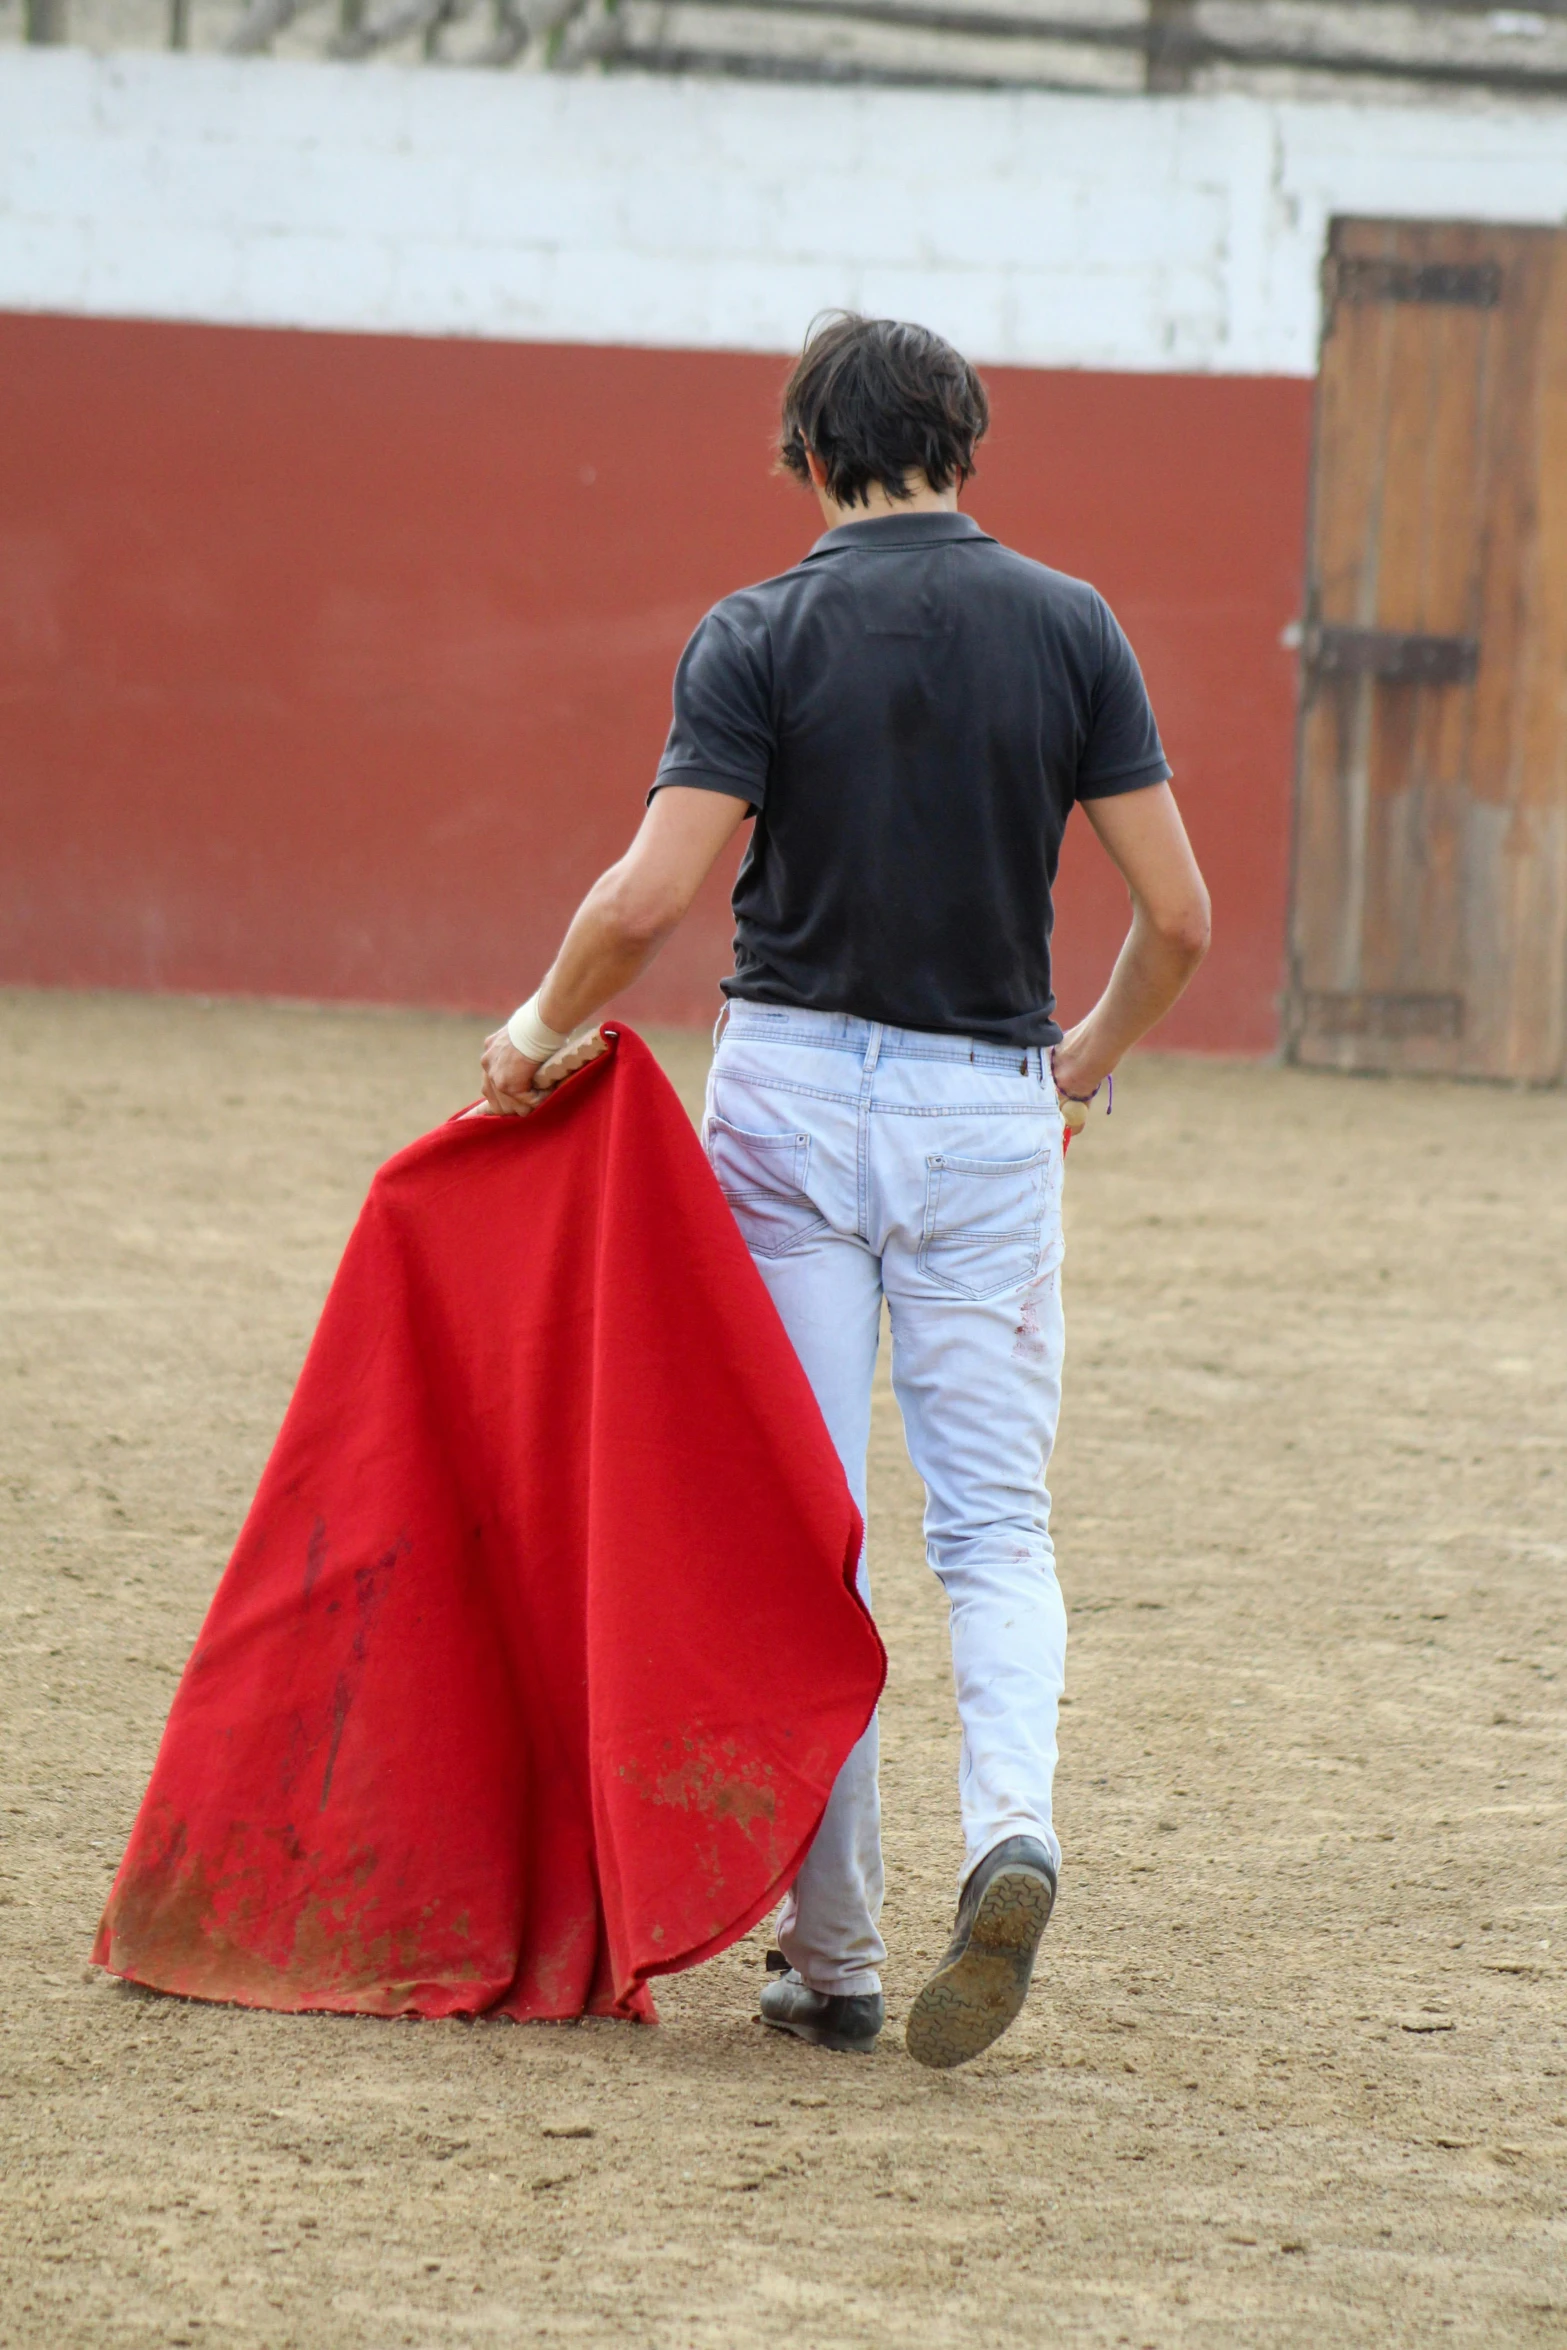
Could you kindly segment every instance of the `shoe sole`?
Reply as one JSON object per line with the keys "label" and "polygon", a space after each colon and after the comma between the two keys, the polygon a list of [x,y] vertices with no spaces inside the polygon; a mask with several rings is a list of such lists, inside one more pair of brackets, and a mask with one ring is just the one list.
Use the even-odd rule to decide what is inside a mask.
{"label": "shoe sole", "polygon": [[910,2012],[905,2035],[908,2054],[926,2068],[948,2069],[973,2059],[1003,2034],[1021,2011],[1029,1988],[1035,1955],[1053,1907],[1054,1890],[1048,1877],[1034,1868],[1012,1866],[999,1869],[982,1895],[964,1951],[923,1986]]}

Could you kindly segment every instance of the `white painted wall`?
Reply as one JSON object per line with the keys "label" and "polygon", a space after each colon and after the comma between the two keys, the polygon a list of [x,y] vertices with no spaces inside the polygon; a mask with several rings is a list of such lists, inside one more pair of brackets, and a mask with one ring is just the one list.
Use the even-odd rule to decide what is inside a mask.
{"label": "white painted wall", "polygon": [[1567,110],[1281,104],[1243,97],[1158,98],[801,88],[702,81],[393,71],[355,66],[16,50],[0,53],[0,309],[499,338],[787,352],[817,308],[837,303],[924,319],[985,363],[1311,375],[1317,338],[1317,266],[1331,212],[1546,222],[1567,220]]}

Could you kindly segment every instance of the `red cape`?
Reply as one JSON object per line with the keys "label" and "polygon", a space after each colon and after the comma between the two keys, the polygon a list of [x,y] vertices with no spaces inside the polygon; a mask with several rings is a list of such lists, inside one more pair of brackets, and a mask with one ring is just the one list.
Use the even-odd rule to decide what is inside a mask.
{"label": "red cape", "polygon": [[181,1684],[93,1953],[114,1972],[175,1993],[266,2007],[433,2015],[494,2010],[519,2018],[655,2014],[645,1979],[696,1963],[747,1931],[787,1887],[817,1827],[835,1776],[876,1705],[886,1659],[853,1585],[862,1529],[812,1394],[677,1098],[639,1038],[621,1030],[614,1048],[526,1120],[454,1120],[382,1168],[348,1246],[279,1438]]}

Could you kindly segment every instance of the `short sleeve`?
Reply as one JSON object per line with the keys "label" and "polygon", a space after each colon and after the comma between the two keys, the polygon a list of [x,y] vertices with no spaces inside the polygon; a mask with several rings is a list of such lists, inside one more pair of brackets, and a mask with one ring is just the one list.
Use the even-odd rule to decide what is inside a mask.
{"label": "short sleeve", "polygon": [[1097,598],[1101,635],[1101,661],[1091,703],[1089,732],[1079,764],[1075,795],[1081,800],[1105,797],[1161,783],[1171,775],[1141,672],[1129,642],[1106,603]]}
{"label": "short sleeve", "polygon": [[700,623],[681,656],[674,681],[672,725],[649,798],[664,785],[679,785],[711,790],[747,800],[755,811],[764,804],[774,745],[770,700],[759,660],[741,633],[715,609]]}

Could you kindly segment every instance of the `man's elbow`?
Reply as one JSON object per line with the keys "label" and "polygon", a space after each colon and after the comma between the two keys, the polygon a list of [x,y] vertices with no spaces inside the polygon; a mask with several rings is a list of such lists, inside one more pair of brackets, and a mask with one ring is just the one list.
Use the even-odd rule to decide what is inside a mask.
{"label": "man's elbow", "polygon": [[661,944],[679,922],[686,909],[686,901],[675,889],[645,879],[610,875],[600,887],[599,919],[619,949],[630,954],[645,955]]}
{"label": "man's elbow", "polygon": [[1190,971],[1195,971],[1207,953],[1211,939],[1211,907],[1206,891],[1194,893],[1158,910],[1154,918],[1154,926],[1162,944]]}

